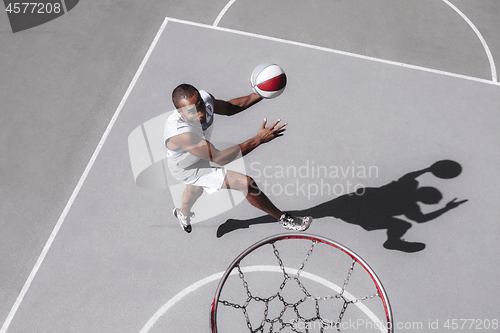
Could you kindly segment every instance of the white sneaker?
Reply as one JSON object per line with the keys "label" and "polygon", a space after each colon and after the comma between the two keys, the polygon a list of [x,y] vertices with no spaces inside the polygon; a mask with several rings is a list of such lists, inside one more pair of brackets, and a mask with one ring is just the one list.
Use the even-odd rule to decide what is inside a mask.
{"label": "white sneaker", "polygon": [[293,216],[288,213],[284,213],[280,218],[280,223],[284,228],[288,230],[303,231],[307,230],[312,222],[313,218],[309,216],[307,217],[297,217]]}
{"label": "white sneaker", "polygon": [[185,216],[181,211],[179,208],[174,208],[173,213],[174,216],[178,219],[180,224],[184,231],[187,231],[185,232],[189,233],[193,230],[192,229],[190,222],[191,218],[195,216],[195,214],[191,212],[188,216]]}

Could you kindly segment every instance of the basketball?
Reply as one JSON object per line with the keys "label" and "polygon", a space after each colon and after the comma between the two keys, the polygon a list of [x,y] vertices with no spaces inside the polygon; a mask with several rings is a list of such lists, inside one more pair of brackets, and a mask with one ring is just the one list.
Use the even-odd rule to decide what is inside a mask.
{"label": "basketball", "polygon": [[275,64],[268,63],[264,63],[256,67],[253,72],[251,78],[251,85],[254,91],[261,97],[269,99],[274,98],[282,94],[285,89],[287,81],[286,75],[282,68]]}
{"label": "basketball", "polygon": [[442,179],[449,179],[454,178],[460,175],[462,171],[462,168],[460,164],[454,161],[448,160],[440,160],[442,161],[435,162],[430,168],[431,173],[435,176]]}

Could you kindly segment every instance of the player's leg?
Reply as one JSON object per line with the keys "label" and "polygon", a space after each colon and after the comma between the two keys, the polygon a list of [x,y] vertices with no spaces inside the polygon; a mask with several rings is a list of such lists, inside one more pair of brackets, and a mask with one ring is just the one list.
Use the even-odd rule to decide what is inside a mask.
{"label": "player's leg", "polygon": [[225,176],[225,180],[222,186],[223,188],[237,190],[243,193],[248,201],[255,207],[260,209],[280,221],[283,226],[288,229],[305,231],[308,228],[312,221],[312,217],[294,217],[289,214],[278,209],[265,194],[265,193],[260,190],[254,179],[248,176],[228,169]]}
{"label": "player's leg", "polygon": [[279,220],[283,212],[276,207],[264,193],[258,187],[255,181],[250,177],[240,173],[230,170],[226,170],[225,180],[222,186],[223,188],[237,190],[243,193],[246,197],[249,202],[255,207],[260,209]]}
{"label": "player's leg", "polygon": [[191,233],[192,229],[190,221],[194,215],[191,211],[192,206],[193,206],[197,199],[201,196],[203,192],[203,188],[200,186],[196,186],[187,184],[182,196],[182,203],[181,208],[174,208],[173,214],[179,221],[181,226],[186,232]]}
{"label": "player's leg", "polygon": [[188,184],[187,184],[182,196],[182,202],[181,211],[185,216],[189,216],[192,207],[197,200],[203,193],[203,188],[200,186],[196,186]]}
{"label": "player's leg", "polygon": [[417,242],[408,242],[402,239],[403,235],[411,228],[412,224],[406,221],[401,220],[393,217],[389,217],[383,221],[387,228],[387,241],[382,245],[387,249],[398,250],[406,252],[417,252],[422,250],[425,248],[425,244]]}

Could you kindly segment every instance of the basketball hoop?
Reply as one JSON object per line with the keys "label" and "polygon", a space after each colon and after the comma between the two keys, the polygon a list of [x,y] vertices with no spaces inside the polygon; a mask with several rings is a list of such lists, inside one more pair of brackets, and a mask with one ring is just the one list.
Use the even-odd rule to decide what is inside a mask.
{"label": "basketball hoop", "polygon": [[[219,282],[211,308],[211,333],[242,332],[246,330],[240,326],[245,325],[248,332],[323,332],[327,330],[365,332],[393,333],[393,319],[388,297],[378,277],[363,259],[347,248],[333,241],[323,237],[299,233],[289,233],[269,237],[254,244],[240,254],[230,265]],[[289,268],[288,263],[295,264]],[[261,265],[268,262],[272,265]]]}

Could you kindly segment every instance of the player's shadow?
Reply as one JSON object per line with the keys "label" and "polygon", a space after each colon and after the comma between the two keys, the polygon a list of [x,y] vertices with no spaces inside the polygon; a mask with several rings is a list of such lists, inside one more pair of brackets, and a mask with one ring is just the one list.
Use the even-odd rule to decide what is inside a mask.
{"label": "player's shadow", "polygon": [[[457,177],[461,172],[462,168],[457,162],[445,160],[435,163],[429,168],[409,173],[395,181],[381,187],[364,188],[352,193],[338,197],[308,209],[297,211],[290,211],[291,215],[302,216],[311,216],[315,219],[326,217],[335,217],[345,222],[358,225],[369,231],[387,229],[387,239],[383,245],[386,249],[399,250],[405,252],[416,252],[424,249],[426,244],[406,241],[401,238],[412,225],[412,224],[398,217],[403,216],[417,223],[424,223],[432,220],[463,203],[468,200],[457,201],[455,199],[447,203],[444,207],[429,213],[423,213],[420,209],[418,202],[426,204],[438,204],[443,197],[440,191],[433,187],[419,187],[416,178],[425,173],[430,172],[439,178],[448,179]],[[273,217],[268,215],[246,220],[229,219],[218,228],[216,237],[221,237],[230,232],[257,224],[277,223]]]}

